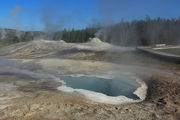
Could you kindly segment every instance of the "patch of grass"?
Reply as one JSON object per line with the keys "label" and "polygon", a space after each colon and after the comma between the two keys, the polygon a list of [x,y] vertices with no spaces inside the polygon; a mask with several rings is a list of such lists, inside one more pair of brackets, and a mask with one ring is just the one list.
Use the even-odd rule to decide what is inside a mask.
{"label": "patch of grass", "polygon": [[4,47],[5,46],[1,41],[0,44],[0,49]]}
{"label": "patch of grass", "polygon": [[158,51],[172,54],[179,55],[180,55],[180,48],[175,48],[171,49],[161,49],[156,51]]}
{"label": "patch of grass", "polygon": [[132,64],[136,64],[147,65],[152,66],[150,65],[156,66],[167,67],[173,69],[180,69],[180,64],[175,64],[177,63],[170,62],[163,60],[158,59],[151,56],[146,55],[141,53],[135,52],[131,53],[120,53],[122,54],[112,53],[97,54],[90,56],[85,56],[78,59],[84,60],[88,60],[103,61],[111,62],[115,63]]}

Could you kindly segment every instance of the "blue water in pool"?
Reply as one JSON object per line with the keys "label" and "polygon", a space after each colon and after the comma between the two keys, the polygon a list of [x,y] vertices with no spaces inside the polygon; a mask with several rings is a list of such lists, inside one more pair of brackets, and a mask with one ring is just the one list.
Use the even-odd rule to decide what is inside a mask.
{"label": "blue water in pool", "polygon": [[92,91],[102,93],[109,96],[125,96],[129,98],[136,99],[140,98],[134,94],[133,93],[139,86],[140,88],[140,84],[137,83],[135,79],[135,78],[127,76],[124,75],[124,76],[112,78],[106,78],[91,76],[60,76],[60,79],[64,81],[66,84],[66,86],[76,89],[83,89]]}

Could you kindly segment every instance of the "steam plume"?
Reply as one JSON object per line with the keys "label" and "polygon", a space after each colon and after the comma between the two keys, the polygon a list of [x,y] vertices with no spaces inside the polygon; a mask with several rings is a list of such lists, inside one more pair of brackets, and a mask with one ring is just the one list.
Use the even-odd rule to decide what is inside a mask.
{"label": "steam plume", "polygon": [[0,29],[0,33],[1,35],[0,39],[6,39],[6,34],[7,36],[6,29],[5,31],[2,27],[2,29]]}
{"label": "steam plume", "polygon": [[[11,15],[15,25],[16,29],[20,29],[22,25],[21,22],[22,24],[21,20],[20,15],[21,12],[24,8],[18,5],[14,7],[11,12]],[[23,33],[18,30],[16,30],[16,35],[19,39],[20,38],[22,34]]]}

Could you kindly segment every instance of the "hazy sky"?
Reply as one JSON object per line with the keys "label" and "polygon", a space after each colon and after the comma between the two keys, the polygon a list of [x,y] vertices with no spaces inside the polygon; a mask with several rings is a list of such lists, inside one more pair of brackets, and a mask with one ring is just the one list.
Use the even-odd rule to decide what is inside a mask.
{"label": "hazy sky", "polygon": [[47,28],[56,29],[71,28],[80,29],[92,24],[98,21],[102,21],[104,24],[108,24],[114,22],[120,21],[122,19],[130,21],[136,19],[144,19],[147,15],[153,18],[159,17],[166,18],[180,18],[180,0],[0,0],[0,27],[11,28],[21,29],[26,30],[42,30]]}

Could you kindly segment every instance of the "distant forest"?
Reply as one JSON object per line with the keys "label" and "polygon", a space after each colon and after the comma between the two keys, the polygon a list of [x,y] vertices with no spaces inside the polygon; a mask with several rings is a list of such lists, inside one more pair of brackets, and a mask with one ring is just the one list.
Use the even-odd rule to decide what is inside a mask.
{"label": "distant forest", "polygon": [[129,22],[121,20],[118,24],[114,24],[110,26],[105,26],[95,25],[95,26],[80,30],[67,30],[65,29],[61,31],[53,33],[51,33],[51,37],[49,37],[49,34],[42,32],[19,32],[12,30],[2,30],[1,28],[0,37],[0,41],[9,44],[20,42],[29,41],[35,39],[41,39],[39,38],[46,39],[59,40],[63,40],[67,42],[72,42],[76,43],[83,42],[87,42],[89,37],[97,37],[104,41],[108,42],[112,44],[128,46],[132,46],[143,45],[143,46],[159,44],[180,44],[180,18],[178,19],[161,19],[163,18],[152,19],[148,17],[144,20],[136,20]]}
{"label": "distant forest", "polygon": [[161,19],[163,18],[152,19],[149,17],[148,17],[144,20],[135,20],[131,22],[122,21],[119,23],[105,28],[100,30],[95,34],[104,41],[110,42],[110,43],[118,45],[132,46],[143,45],[143,46],[159,44],[180,44],[180,18],[178,19]]}
{"label": "distant forest", "polygon": [[85,29],[79,30],[65,30],[57,32],[54,34],[52,39],[55,40],[63,40],[67,42],[79,43],[83,42],[87,42],[88,38],[92,38],[95,37],[96,32],[100,30],[101,28],[102,27],[95,26],[94,27],[90,27]]}

